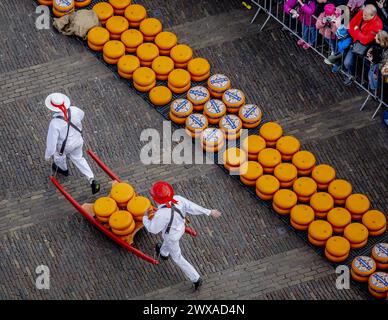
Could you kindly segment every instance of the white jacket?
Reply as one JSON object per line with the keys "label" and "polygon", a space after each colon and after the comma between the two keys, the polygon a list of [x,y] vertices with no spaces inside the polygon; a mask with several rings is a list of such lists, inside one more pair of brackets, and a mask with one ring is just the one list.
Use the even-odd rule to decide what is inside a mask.
{"label": "white jacket", "polygon": [[[166,229],[169,223],[171,216],[171,209],[166,207],[160,208],[164,205],[160,205],[154,215],[151,221],[146,214],[143,218],[143,223],[146,229],[151,233],[156,234],[161,232],[164,239],[174,240],[176,241],[180,239],[185,232],[185,222],[177,212],[174,213],[174,217],[172,225],[169,234],[165,234]],[[211,210],[202,207],[178,195],[173,197],[178,203],[174,206],[181,211],[184,216],[187,214],[196,215],[210,215]]]}
{"label": "white jacket", "polygon": [[[53,116],[48,129],[45,157],[47,159],[54,155],[55,152],[60,150],[63,142],[66,137],[67,129],[68,124],[62,119],[58,119],[54,117],[60,116],[64,116],[62,112],[56,112]],[[78,128],[82,131],[82,121],[84,117],[84,112],[80,109],[72,105],[69,109],[71,110],[71,122]],[[75,146],[83,143],[83,139],[81,133],[72,127],[70,127],[68,139],[66,145],[67,146]],[[65,153],[67,148],[66,146]]]}

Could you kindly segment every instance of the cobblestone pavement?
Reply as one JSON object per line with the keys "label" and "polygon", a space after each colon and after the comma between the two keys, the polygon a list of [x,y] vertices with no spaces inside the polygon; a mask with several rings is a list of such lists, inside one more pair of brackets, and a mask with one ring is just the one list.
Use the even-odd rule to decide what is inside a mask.
{"label": "cobblestone pavement", "polygon": [[[215,165],[142,165],[139,160],[141,130],[145,128],[162,129],[162,117],[138,95],[101,63],[76,39],[62,36],[51,30],[35,30],[34,6],[30,0],[3,0],[0,4],[0,106],[2,113],[0,119],[0,184],[0,299],[207,299],[238,298],[271,299],[367,299],[368,295],[352,286],[350,290],[336,290],[334,269],[281,222],[272,211],[258,201]],[[167,28],[175,31],[182,40],[192,44],[197,55],[209,58],[215,71],[229,74],[236,85],[247,93],[248,99],[261,104],[269,118],[278,120],[289,133],[295,134],[322,161],[331,163],[338,169],[339,175],[350,180],[357,191],[367,193],[376,208],[388,212],[388,186],[386,130],[380,122],[369,120],[373,106],[368,106],[362,113],[357,110],[364,96],[354,88],[346,88],[312,52],[306,53],[296,47],[293,40],[276,25],[270,25],[264,34],[256,35],[257,26],[248,24],[254,12],[246,10],[238,0],[177,1],[147,0],[150,15],[159,17]],[[221,220],[214,220],[201,217],[192,219],[193,227],[201,233],[196,239],[186,238],[182,242],[183,253],[199,270],[206,281],[201,292],[193,294],[188,282],[170,261],[154,267],[127,253],[107,239],[81,218],[48,181],[50,169],[43,159],[46,132],[50,115],[42,104],[46,95],[54,90],[63,91],[72,97],[72,102],[86,111],[85,138],[87,144],[122,178],[130,181],[140,193],[147,194],[152,180],[165,179],[174,184],[176,192],[208,207],[216,207],[225,213]],[[94,200],[78,172],[71,167],[71,177],[60,180],[80,203]],[[35,289],[35,268],[41,264],[49,266],[51,273],[51,290]],[[142,231],[136,237],[136,246],[151,254],[157,238]],[[109,179],[94,167],[105,193],[109,190]],[[265,19],[259,15],[258,23]]]}

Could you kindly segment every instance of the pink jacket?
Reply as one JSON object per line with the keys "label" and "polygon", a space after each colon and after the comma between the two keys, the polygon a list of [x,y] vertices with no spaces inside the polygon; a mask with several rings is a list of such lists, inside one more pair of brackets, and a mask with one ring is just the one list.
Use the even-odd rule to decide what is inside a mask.
{"label": "pink jacket", "polygon": [[319,32],[324,38],[329,39],[335,39],[336,37],[336,32],[338,28],[341,24],[341,18],[340,20],[341,12],[338,8],[333,16],[331,16],[333,20],[330,22],[324,22],[327,18],[328,17],[325,13],[325,12],[321,13],[318,18],[316,23],[316,27],[319,31]]}
{"label": "pink jacket", "polygon": [[[307,0],[306,3],[299,7],[298,14],[299,12],[299,16],[298,18],[301,23],[306,26],[314,26],[316,22],[314,18],[312,17],[316,9],[316,5],[314,0]],[[288,14],[290,14],[291,9],[293,9],[296,5],[300,5],[299,4],[297,0],[287,0],[284,5],[284,11]]]}

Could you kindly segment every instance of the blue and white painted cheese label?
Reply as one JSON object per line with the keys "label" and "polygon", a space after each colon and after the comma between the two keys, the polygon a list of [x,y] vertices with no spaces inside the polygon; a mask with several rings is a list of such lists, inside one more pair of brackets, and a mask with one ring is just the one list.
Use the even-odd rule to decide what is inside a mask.
{"label": "blue and white painted cheese label", "polygon": [[373,251],[376,257],[378,257],[384,259],[388,259],[388,243],[378,243],[373,247]]}
{"label": "blue and white painted cheese label", "polygon": [[243,117],[248,120],[256,121],[261,118],[262,112],[260,108],[260,107],[254,104],[247,104],[243,106],[242,105],[241,112],[240,110],[242,117]]}
{"label": "blue and white painted cheese label", "polygon": [[382,272],[377,272],[373,274],[372,274],[370,279],[371,285],[372,283],[375,287],[383,289],[388,289],[388,273]]}
{"label": "blue and white painted cheese label", "polygon": [[191,88],[188,93],[188,96],[192,101],[197,102],[202,101],[206,101],[210,98],[210,94],[208,90],[205,87],[201,86],[196,86],[192,88]]}
{"label": "blue and white painted cheese label", "polygon": [[74,4],[74,0],[55,0],[55,2],[58,7],[65,8],[71,6],[75,5]]}
{"label": "blue and white painted cheese label", "polygon": [[192,110],[192,104],[189,100],[185,99],[177,99],[172,102],[171,107],[177,115],[178,114],[185,114],[191,110]]}
{"label": "blue and white painted cheese label", "polygon": [[359,256],[355,258],[354,263],[354,267],[361,272],[366,273],[375,269],[376,264],[374,260],[371,258],[367,256]]}
{"label": "blue and white painted cheese label", "polygon": [[227,131],[235,131],[240,128],[241,128],[241,121],[239,117],[235,115],[225,115],[221,120],[219,125]]}
{"label": "blue and white painted cheese label", "polygon": [[188,126],[194,129],[202,129],[206,126],[207,120],[207,119],[203,114],[195,113],[196,114],[192,114],[188,117],[187,124]]}
{"label": "blue and white painted cheese label", "polygon": [[230,89],[224,92],[224,98],[227,103],[233,104],[236,104],[243,103],[244,97],[244,95],[242,91],[238,89]]}
{"label": "blue and white painted cheese label", "polygon": [[215,145],[219,143],[223,140],[223,134],[221,130],[217,128],[208,128],[203,131],[201,138],[203,142],[208,145],[211,144],[211,145]]}
{"label": "blue and white painted cheese label", "polygon": [[205,104],[205,108],[208,114],[212,115],[213,114],[222,114],[226,112],[226,107],[224,103],[220,100],[216,99],[212,99]]}
{"label": "blue and white painted cheese label", "polygon": [[222,74],[215,74],[209,78],[209,83],[210,85],[218,90],[218,89],[222,90],[227,88],[230,82],[229,78],[226,76]]}

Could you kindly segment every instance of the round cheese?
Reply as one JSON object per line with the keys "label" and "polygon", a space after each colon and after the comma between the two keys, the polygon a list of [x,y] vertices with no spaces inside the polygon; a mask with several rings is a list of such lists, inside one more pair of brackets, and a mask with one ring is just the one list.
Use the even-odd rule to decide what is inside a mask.
{"label": "round cheese", "polygon": [[217,93],[221,93],[221,94],[230,88],[231,84],[230,79],[226,76],[223,74],[214,74],[216,75],[212,75],[208,80],[207,85],[208,83],[208,88]]}
{"label": "round cheese", "polygon": [[140,63],[139,59],[135,56],[129,55],[125,55],[120,58],[117,64],[118,69],[124,73],[129,74],[131,74],[140,67]]}
{"label": "round cheese", "polygon": [[376,263],[371,257],[365,256],[359,256],[355,258],[354,258],[352,262],[352,270],[354,270],[357,275],[364,276],[368,276],[375,272],[377,267],[376,268]]}
{"label": "round cheese", "polygon": [[375,260],[381,263],[388,263],[388,243],[379,243],[375,245],[372,250],[372,255]]}
{"label": "round cheese", "polygon": [[292,158],[292,162],[298,169],[302,170],[306,170],[310,169],[314,166],[316,162],[316,158],[315,157],[311,152],[307,151],[297,151]]}
{"label": "round cheese", "polygon": [[109,219],[109,224],[112,229],[120,230],[124,230],[128,228],[132,223],[134,221],[133,217],[129,212],[124,210],[120,210],[112,214]]}
{"label": "round cheese", "polygon": [[171,49],[170,54],[171,58],[177,63],[184,64],[191,60],[193,56],[193,52],[191,48],[187,45],[183,44],[178,44]]}
{"label": "round cheese", "polygon": [[139,23],[147,17],[147,13],[145,7],[139,4],[132,4],[127,7],[126,8],[124,14],[126,19],[130,22],[135,22]]}
{"label": "round cheese", "polygon": [[177,37],[174,33],[167,31],[162,31],[164,32],[160,32],[155,38],[155,44],[160,48],[158,49],[167,50],[171,50],[177,43]]}
{"label": "round cheese", "polygon": [[280,138],[279,138],[276,143],[276,149],[280,152],[285,155],[292,155],[299,151],[300,147],[300,143],[299,140],[292,136],[284,136]]}
{"label": "round cheese", "polygon": [[368,237],[368,230],[363,224],[359,223],[351,223],[345,228],[344,232],[344,236],[352,243],[356,244],[363,243]]}
{"label": "round cheese", "polygon": [[274,172],[275,177],[277,178],[282,182],[289,182],[294,180],[297,176],[297,171],[296,167],[292,164],[288,163],[280,163],[275,167]]}
{"label": "round cheese", "polygon": [[103,54],[107,57],[111,59],[118,59],[124,55],[125,53],[125,48],[124,44],[120,41],[116,40],[111,40],[107,42],[106,42],[103,48]]}
{"label": "round cheese", "polygon": [[209,92],[205,87],[201,86],[194,86],[196,87],[192,87],[187,93],[187,99],[191,101],[193,104],[194,105],[203,105],[210,100],[210,94]]}
{"label": "round cheese", "polygon": [[131,29],[124,31],[121,35],[121,40],[125,46],[126,47],[131,49],[134,50],[142,44],[144,40],[142,33],[135,29]]}
{"label": "round cheese", "polygon": [[190,60],[187,67],[188,71],[193,75],[197,77],[200,77],[210,72],[210,64],[207,59],[201,58],[195,58],[191,60]]}
{"label": "round cheese", "polygon": [[211,99],[205,104],[204,109],[204,114],[211,118],[216,118],[216,119],[220,118],[226,114],[226,107],[222,101],[220,100],[215,99]]}
{"label": "round cheese", "polygon": [[243,92],[241,90],[237,89],[228,89],[223,93],[222,100],[226,106],[231,107],[238,107],[242,106],[245,102],[245,96]]}
{"label": "round cheese", "polygon": [[193,106],[192,104],[189,100],[185,99],[176,99],[171,103],[170,110],[175,116],[180,117],[186,117],[190,115],[193,111]]}
{"label": "round cheese", "polygon": [[312,174],[312,178],[319,184],[327,184],[334,180],[336,175],[336,172],[334,168],[326,164],[320,164],[313,169]]}
{"label": "round cheese", "polygon": [[134,196],[132,200],[128,202],[127,207],[127,209],[134,217],[143,216],[148,209],[152,207],[150,200],[148,198],[141,196]]}
{"label": "round cheese", "polygon": [[297,204],[292,208],[290,213],[291,217],[291,218],[296,224],[304,226],[308,225],[312,222],[314,221],[314,211],[310,206],[302,204]]}
{"label": "round cheese", "polygon": [[257,179],[256,184],[256,189],[261,193],[265,195],[272,195],[277,191],[279,190],[280,186],[278,179],[271,175],[263,175]]}
{"label": "round cheese", "polygon": [[309,225],[308,232],[311,237],[316,240],[321,241],[325,241],[329,239],[332,235],[333,229],[332,231],[332,227],[327,221],[321,220],[315,220]]}
{"label": "round cheese", "polygon": [[196,113],[195,113],[188,116],[185,123],[187,129],[193,132],[201,132],[208,127],[208,122],[207,117],[202,114]]}
{"label": "round cheese", "polygon": [[364,213],[369,210],[370,206],[370,202],[367,196],[362,194],[353,194],[348,197],[347,196],[345,207],[353,214],[357,214],[359,215]]}
{"label": "round cheese", "polygon": [[128,202],[134,195],[134,190],[132,186],[130,184],[121,182],[123,183],[118,183],[113,186],[111,190],[110,197],[114,199],[119,204]]}
{"label": "round cheese", "polygon": [[384,293],[388,292],[388,273],[382,272],[375,272],[369,277],[368,284],[373,290],[378,292],[380,293]]}
{"label": "round cheese", "polygon": [[169,84],[173,86],[173,87],[180,88],[186,87],[191,81],[190,73],[187,71],[183,69],[175,69],[169,74],[168,79]]}
{"label": "round cheese", "polygon": [[100,2],[96,4],[95,4],[92,9],[97,15],[100,21],[106,21],[113,16],[114,12],[114,10],[112,6],[108,3],[104,2]]}
{"label": "round cheese", "polygon": [[258,106],[254,104],[244,104],[239,110],[239,116],[242,120],[244,122],[250,124],[255,124],[261,121],[262,115],[262,111],[259,106]]}
{"label": "round cheese", "polygon": [[295,206],[297,203],[297,195],[293,191],[286,189],[280,189],[274,194],[273,201],[274,204],[281,209],[288,210]]}
{"label": "round cheese", "polygon": [[262,150],[261,150],[258,155],[258,160],[259,162],[263,167],[272,168],[276,167],[281,161],[281,154],[276,149],[270,148],[266,148]]}
{"label": "round cheese", "polygon": [[224,135],[222,131],[220,129],[216,128],[207,128],[202,132],[200,140],[202,145],[208,147],[215,147],[223,143],[224,139]]}
{"label": "round cheese", "polygon": [[150,90],[149,95],[150,100],[154,105],[158,106],[162,106],[166,105],[170,103],[172,98],[172,93],[169,88],[168,88],[164,86],[156,86]]}
{"label": "round cheese", "polygon": [[317,192],[311,196],[310,203],[311,207],[316,211],[321,212],[327,212],[331,210],[334,206],[334,201],[330,194],[329,194],[325,192]]}
{"label": "round cheese", "polygon": [[105,28],[99,27],[92,27],[94,28],[90,29],[87,35],[87,38],[89,42],[96,46],[102,46],[107,42],[108,42],[110,38],[110,34],[109,33]]}
{"label": "round cheese", "polygon": [[144,36],[150,37],[154,37],[161,32],[162,32],[163,26],[162,28],[162,24],[159,19],[153,18],[147,18],[143,20],[142,20],[139,27],[140,32],[142,32]]}
{"label": "round cheese", "polygon": [[342,257],[348,254],[349,254],[350,248],[350,244],[348,240],[343,237],[339,236],[332,236],[327,240],[326,245],[326,249],[328,253],[336,257]]}
{"label": "round cheese", "polygon": [[112,6],[113,8],[121,10],[126,8],[127,7],[131,4],[131,0],[109,0],[109,2]]}
{"label": "round cheese", "polygon": [[121,16],[114,16],[110,18],[109,18],[106,23],[106,28],[109,32],[117,35],[122,33],[129,28],[129,25],[128,20]]}
{"label": "round cheese", "polygon": [[300,177],[294,182],[293,186],[293,190],[300,196],[305,197],[309,197],[314,194],[317,190],[317,185],[315,181],[311,178],[307,177]]}
{"label": "round cheese", "polygon": [[243,142],[242,145],[243,150],[249,153],[250,154],[258,154],[261,150],[265,149],[266,145],[265,140],[261,137],[257,135],[251,135],[247,137],[246,137]]}
{"label": "round cheese", "polygon": [[377,231],[382,229],[387,226],[386,225],[386,217],[381,211],[375,210],[369,210],[363,215],[362,219],[362,223],[367,227],[369,231]]}
{"label": "round cheese", "polygon": [[235,147],[231,147],[233,148],[229,148],[224,152],[223,157],[224,163],[225,163],[231,166],[236,167],[240,166],[245,162],[247,161],[247,157],[246,153],[239,148]]}
{"label": "round cheese", "polygon": [[263,175],[263,169],[261,165],[258,162],[254,161],[248,161],[244,163],[243,163],[240,169],[241,175],[244,178],[251,181],[256,181],[259,177]]}
{"label": "round cheese", "polygon": [[155,44],[151,43],[143,43],[137,47],[136,54],[140,60],[147,61],[153,61],[159,54],[159,50],[157,46]]}
{"label": "round cheese", "polygon": [[348,181],[341,179],[335,179],[329,184],[328,188],[328,192],[336,199],[346,199],[352,192],[352,186]]}
{"label": "round cheese", "polygon": [[221,119],[219,123],[220,129],[226,133],[228,135],[232,135],[237,133],[241,130],[242,126],[242,123],[239,117],[234,115],[226,115],[221,118]]}
{"label": "round cheese", "polygon": [[168,76],[170,72],[174,70],[174,63],[172,59],[168,57],[164,56],[159,56],[154,59],[152,63],[152,68],[155,72],[157,74],[162,75],[166,75]]}
{"label": "round cheese", "polygon": [[337,207],[330,210],[327,215],[327,219],[328,221],[333,227],[338,228],[343,228],[350,224],[351,222],[351,215],[347,209],[341,207]]}
{"label": "round cheese", "polygon": [[149,86],[155,82],[156,81],[156,77],[155,72],[151,69],[147,67],[139,67],[133,74],[133,79],[135,83],[141,86],[146,87],[144,86]]}
{"label": "round cheese", "polygon": [[108,217],[116,211],[118,210],[117,204],[115,200],[111,198],[107,197],[102,197],[98,199],[97,199],[94,204],[93,206],[93,210],[96,215],[100,217]]}

